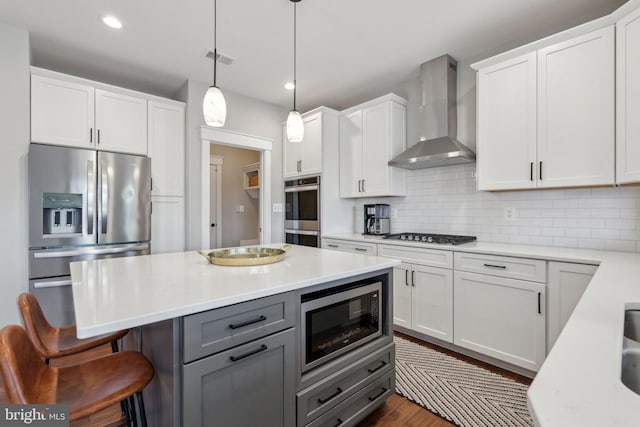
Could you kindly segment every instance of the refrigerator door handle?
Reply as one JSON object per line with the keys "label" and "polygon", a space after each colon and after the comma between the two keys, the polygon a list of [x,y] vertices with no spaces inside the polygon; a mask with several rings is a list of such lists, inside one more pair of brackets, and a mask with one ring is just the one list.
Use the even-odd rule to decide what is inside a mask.
{"label": "refrigerator door handle", "polygon": [[145,242],[144,244],[140,244],[124,246],[101,248],[81,248],[48,252],[37,252],[33,254],[34,259],[56,258],[89,255],[96,255],[113,254],[132,251],[143,251],[149,249],[149,245]]}
{"label": "refrigerator door handle", "polygon": [[37,289],[40,288],[50,288],[55,287],[70,286],[72,283],[71,279],[68,279],[64,280],[60,280],[34,281],[33,283],[33,287]]}
{"label": "refrigerator door handle", "polygon": [[107,166],[106,162],[102,162],[102,166],[100,171],[101,177],[100,183],[101,197],[101,204],[100,208],[101,212],[101,234],[107,234],[108,209],[109,198],[108,191],[109,190],[108,183],[108,175]]}
{"label": "refrigerator door handle", "polygon": [[93,230],[94,220],[95,193],[94,161],[88,160],[87,163],[87,234],[91,236],[94,232]]}

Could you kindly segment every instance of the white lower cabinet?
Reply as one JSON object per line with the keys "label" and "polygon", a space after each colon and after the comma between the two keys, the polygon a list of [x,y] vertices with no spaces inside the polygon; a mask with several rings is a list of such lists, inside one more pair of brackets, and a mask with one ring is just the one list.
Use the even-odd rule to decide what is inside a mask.
{"label": "white lower cabinet", "polygon": [[[449,258],[449,268],[433,267],[434,266],[404,262],[399,266],[394,268],[393,298],[394,304],[394,324],[447,342],[453,342],[453,274],[450,256]],[[432,261],[440,265],[441,260],[435,256],[440,255],[451,254],[451,252],[423,250],[410,248],[406,249],[388,245],[379,245],[378,254],[382,256],[400,258],[404,261],[416,260],[422,258],[425,263]]]}
{"label": "white lower cabinet", "polygon": [[587,287],[596,271],[598,267],[594,265],[590,265],[559,262],[549,262],[548,267],[549,277],[548,282],[547,309],[548,313],[547,318],[547,353],[550,351]]}
{"label": "white lower cabinet", "polygon": [[454,271],[454,315],[455,335],[454,344],[536,372],[544,361],[546,348],[545,337],[545,284],[466,272]]}
{"label": "white lower cabinet", "polygon": [[151,251],[154,255],[156,253],[177,252],[184,251],[185,247],[184,201],[184,197],[153,196],[152,201],[151,230]]}

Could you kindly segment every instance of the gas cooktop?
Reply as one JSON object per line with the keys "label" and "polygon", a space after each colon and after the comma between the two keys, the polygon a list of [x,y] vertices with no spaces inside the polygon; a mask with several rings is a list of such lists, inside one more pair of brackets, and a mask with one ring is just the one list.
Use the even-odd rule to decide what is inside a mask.
{"label": "gas cooktop", "polygon": [[398,233],[396,234],[391,234],[384,236],[384,239],[411,241],[425,243],[449,244],[456,245],[471,242],[478,239],[474,236],[467,236],[451,235],[437,234],[415,233]]}

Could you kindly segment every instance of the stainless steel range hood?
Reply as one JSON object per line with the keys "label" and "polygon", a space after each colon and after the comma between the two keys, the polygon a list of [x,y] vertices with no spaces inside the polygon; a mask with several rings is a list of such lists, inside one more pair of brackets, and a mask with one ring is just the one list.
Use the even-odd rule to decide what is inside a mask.
{"label": "stainless steel range hood", "polygon": [[468,148],[457,140],[457,62],[447,54],[421,65],[420,81],[421,87],[420,105],[417,117],[418,142],[390,161],[388,165],[411,169],[418,169],[475,162],[475,154]]}

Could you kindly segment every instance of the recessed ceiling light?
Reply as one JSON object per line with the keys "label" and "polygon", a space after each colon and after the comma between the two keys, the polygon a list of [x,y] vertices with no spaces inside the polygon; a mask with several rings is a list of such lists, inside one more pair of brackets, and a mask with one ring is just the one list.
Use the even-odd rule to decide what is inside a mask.
{"label": "recessed ceiling light", "polygon": [[114,16],[110,15],[108,16],[104,16],[102,19],[103,23],[109,27],[115,29],[121,29],[123,25],[122,25],[121,21],[117,18]]}
{"label": "recessed ceiling light", "polygon": [[287,82],[286,84],[285,82],[284,88],[288,90],[292,90],[296,87],[295,86],[293,82]]}

